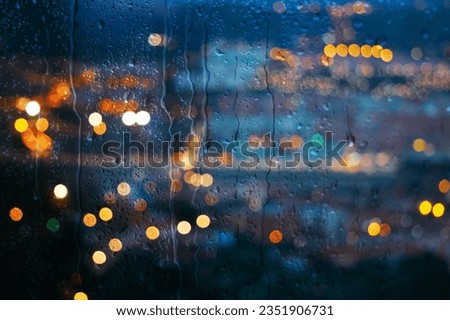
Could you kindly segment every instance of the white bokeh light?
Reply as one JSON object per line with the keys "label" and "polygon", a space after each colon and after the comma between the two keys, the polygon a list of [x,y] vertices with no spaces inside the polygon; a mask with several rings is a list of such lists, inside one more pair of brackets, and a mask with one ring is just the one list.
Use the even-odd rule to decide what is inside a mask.
{"label": "white bokeh light", "polygon": [[127,126],[131,126],[135,124],[137,119],[136,114],[132,111],[128,111],[124,113],[122,117],[122,122]]}
{"label": "white bokeh light", "polygon": [[95,127],[101,124],[102,120],[102,117],[100,113],[96,112],[92,113],[91,113],[88,119],[89,122],[91,126]]}
{"label": "white bokeh light", "polygon": [[40,106],[38,102],[36,101],[29,101],[26,106],[26,110],[27,114],[31,116],[35,116],[39,114],[40,110]]}
{"label": "white bokeh light", "polygon": [[59,184],[54,187],[54,194],[56,198],[61,199],[65,198],[67,196],[68,192],[68,190],[66,186],[62,184]]}
{"label": "white bokeh light", "polygon": [[142,126],[147,125],[150,121],[151,118],[149,113],[146,111],[139,111],[136,115],[136,122],[137,124]]}

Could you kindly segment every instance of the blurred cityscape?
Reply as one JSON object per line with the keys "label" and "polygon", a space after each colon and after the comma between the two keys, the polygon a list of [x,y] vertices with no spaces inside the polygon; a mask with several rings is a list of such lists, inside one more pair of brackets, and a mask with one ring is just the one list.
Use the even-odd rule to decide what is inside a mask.
{"label": "blurred cityscape", "polygon": [[[0,2],[0,132],[2,136],[0,183],[0,248],[2,299],[450,299],[450,219],[447,211],[450,201],[450,28],[450,0],[418,0],[405,2],[367,1],[169,1],[8,0]],[[290,169],[280,165],[283,158],[267,150],[283,151],[287,158],[306,152],[311,161],[324,158],[327,132],[332,135],[334,144],[345,141],[337,154],[345,161],[315,166],[304,162]],[[106,147],[112,141],[121,142],[121,157],[114,158]],[[187,143],[175,153],[165,150],[179,136]],[[260,157],[257,164],[248,168],[238,164],[252,155]],[[205,165],[207,152],[215,152],[219,167]],[[151,165],[142,159],[147,156],[166,165]],[[226,148],[234,142],[247,148]]]}

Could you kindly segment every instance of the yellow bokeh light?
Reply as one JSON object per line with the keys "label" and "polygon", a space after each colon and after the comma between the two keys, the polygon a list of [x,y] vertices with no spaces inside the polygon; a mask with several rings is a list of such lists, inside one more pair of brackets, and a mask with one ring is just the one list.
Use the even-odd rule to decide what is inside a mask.
{"label": "yellow bokeh light", "polygon": [[373,237],[377,236],[380,232],[381,228],[379,223],[375,222],[371,222],[368,227],[367,230],[368,234]]}
{"label": "yellow bokeh light", "polygon": [[372,46],[371,50],[372,56],[376,58],[380,58],[381,56],[381,52],[382,54],[383,47],[379,45],[375,45],[373,46]]}
{"label": "yellow bokeh light", "polygon": [[121,241],[120,240],[116,238],[112,238],[109,242],[109,247],[111,251],[116,252],[120,251],[121,250],[123,246]]}
{"label": "yellow bokeh light", "polygon": [[450,181],[446,179],[443,179],[439,182],[438,187],[439,191],[442,193],[447,193],[450,189]]}
{"label": "yellow bokeh light", "polygon": [[201,175],[200,180],[201,185],[204,187],[208,187],[212,185],[213,183],[213,178],[211,174],[206,173],[206,174]]}
{"label": "yellow bokeh light", "polygon": [[90,114],[88,119],[89,123],[91,126],[95,127],[101,124],[102,122],[102,115],[100,113],[96,112]]}
{"label": "yellow bokeh light", "polygon": [[347,45],[343,44],[339,44],[338,46],[337,44],[336,51],[337,55],[339,55],[341,57],[346,57],[348,54],[348,49]]}
{"label": "yellow bokeh light", "polygon": [[101,251],[95,251],[92,256],[92,259],[94,263],[100,265],[105,263],[107,258],[105,253]]}
{"label": "yellow bokeh light", "polygon": [[192,171],[188,171],[184,174],[183,178],[186,183],[190,183],[190,180],[193,174],[196,174]]}
{"label": "yellow bokeh light", "polygon": [[93,130],[97,135],[102,135],[106,132],[107,128],[106,124],[103,122],[102,121],[99,125],[94,127]]}
{"label": "yellow bokeh light", "polygon": [[25,132],[28,128],[28,122],[27,120],[23,118],[20,118],[15,121],[14,126],[17,132],[21,133]]}
{"label": "yellow bokeh light", "polygon": [[83,218],[83,222],[85,226],[90,227],[91,227],[95,226],[97,222],[97,218],[91,213],[87,213]]}
{"label": "yellow bokeh light", "polygon": [[419,204],[419,212],[423,215],[427,215],[431,212],[432,208],[432,204],[429,201],[425,200]]}
{"label": "yellow bokeh light", "polygon": [[41,132],[45,132],[48,128],[49,127],[49,123],[47,119],[45,118],[39,118],[36,122],[36,124],[35,125],[37,130]]}
{"label": "yellow bokeh light", "polygon": [[421,152],[425,151],[427,145],[425,140],[420,138],[418,138],[414,140],[412,146],[415,152]]}
{"label": "yellow bokeh light", "polygon": [[381,52],[381,59],[385,62],[390,62],[393,58],[393,52],[389,49],[383,49]]}
{"label": "yellow bokeh light", "polygon": [[54,190],[54,194],[57,199],[64,199],[68,194],[68,190],[66,186],[62,184],[59,184],[55,186],[53,192]]}
{"label": "yellow bokeh light", "polygon": [[99,211],[99,215],[100,219],[104,221],[108,221],[112,219],[113,215],[113,214],[112,210],[106,207],[104,207]]}
{"label": "yellow bokeh light", "polygon": [[185,221],[182,221],[178,223],[177,228],[178,232],[183,235],[184,235],[188,234],[191,230],[191,226],[189,222]]}
{"label": "yellow bokeh light", "polygon": [[86,293],[82,292],[78,292],[75,294],[73,299],[76,300],[88,300],[88,297]]}
{"label": "yellow bokeh light", "polygon": [[158,46],[162,43],[162,39],[163,39],[161,35],[156,33],[153,33],[149,35],[148,39],[148,43],[152,46]]}
{"label": "yellow bokeh light", "polygon": [[31,101],[27,103],[25,110],[26,111],[28,115],[33,116],[37,116],[35,115],[39,114],[41,108],[40,107],[39,103],[36,101]]}
{"label": "yellow bokeh light", "polygon": [[151,226],[146,229],[146,237],[151,240],[155,240],[156,239],[160,236],[160,232],[158,228],[154,226]]}
{"label": "yellow bokeh light", "polygon": [[437,218],[442,217],[444,215],[445,211],[445,206],[441,203],[437,203],[433,206],[432,211],[433,215]]}
{"label": "yellow bokeh light", "polygon": [[359,166],[361,159],[361,154],[357,152],[352,152],[346,156],[346,161],[349,167]]}
{"label": "yellow bokeh light", "polygon": [[51,149],[52,145],[52,139],[44,133],[40,132],[36,132],[36,135],[30,128],[21,134],[22,141],[27,148],[34,152],[40,153],[47,150]]}
{"label": "yellow bokeh light", "polygon": [[67,83],[63,82],[60,82],[56,87],[56,91],[59,96],[63,97],[63,98],[68,96],[69,94],[70,96],[70,87]]}
{"label": "yellow bokeh light", "polygon": [[207,228],[210,224],[211,220],[210,219],[207,215],[203,214],[202,214],[198,216],[196,220],[196,223],[199,228]]}
{"label": "yellow bokeh light", "polygon": [[189,183],[195,187],[199,187],[200,186],[202,181],[201,176],[201,175],[197,173],[193,173],[195,174],[192,174],[190,178]]}
{"label": "yellow bokeh light", "polygon": [[15,207],[10,210],[9,215],[12,221],[18,222],[19,221],[23,218],[23,213],[21,209],[16,207]]}
{"label": "yellow bokeh light", "polygon": [[372,47],[366,44],[362,46],[361,46],[360,50],[361,54],[364,58],[370,58],[372,55]]}
{"label": "yellow bokeh light", "polygon": [[129,195],[131,191],[131,188],[129,184],[125,182],[121,182],[117,187],[117,191],[120,195],[125,196]]}
{"label": "yellow bokeh light", "polygon": [[360,46],[356,44],[350,44],[348,48],[349,55],[353,57],[358,57],[360,55],[361,51]]}
{"label": "yellow bokeh light", "polygon": [[336,55],[337,51],[335,46],[331,44],[329,44],[324,47],[323,51],[326,56],[332,58]]}

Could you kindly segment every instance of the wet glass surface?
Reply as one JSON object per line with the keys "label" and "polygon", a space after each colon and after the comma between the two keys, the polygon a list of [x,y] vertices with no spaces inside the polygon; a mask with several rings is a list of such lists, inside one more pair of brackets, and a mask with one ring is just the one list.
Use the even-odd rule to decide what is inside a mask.
{"label": "wet glass surface", "polygon": [[0,248],[2,299],[70,299],[84,297],[99,299],[379,299],[415,298],[446,299],[450,298],[450,222],[447,211],[450,201],[450,105],[449,32],[450,2],[446,0],[386,1],[171,1],[6,0],[0,2],[0,129],[1,137]]}

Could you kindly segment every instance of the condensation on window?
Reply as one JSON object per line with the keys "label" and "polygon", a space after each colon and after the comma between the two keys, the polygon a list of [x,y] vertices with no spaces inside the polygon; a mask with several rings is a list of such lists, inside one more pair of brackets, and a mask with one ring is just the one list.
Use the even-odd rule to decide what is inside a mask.
{"label": "condensation on window", "polygon": [[450,298],[450,223],[448,209],[450,202],[450,95],[449,0],[384,1],[257,1],[167,0],[163,1],[11,0],[0,2],[0,124],[1,141],[0,246],[2,298],[19,299],[444,299]]}

